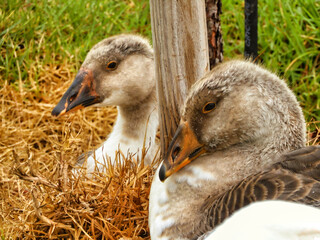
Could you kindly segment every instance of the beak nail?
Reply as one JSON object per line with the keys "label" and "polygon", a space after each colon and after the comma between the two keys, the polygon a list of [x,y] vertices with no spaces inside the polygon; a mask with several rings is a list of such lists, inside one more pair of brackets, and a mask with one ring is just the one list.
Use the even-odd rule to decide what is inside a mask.
{"label": "beak nail", "polygon": [[166,179],[166,168],[164,164],[162,164],[162,165],[159,172],[159,177],[162,182]]}

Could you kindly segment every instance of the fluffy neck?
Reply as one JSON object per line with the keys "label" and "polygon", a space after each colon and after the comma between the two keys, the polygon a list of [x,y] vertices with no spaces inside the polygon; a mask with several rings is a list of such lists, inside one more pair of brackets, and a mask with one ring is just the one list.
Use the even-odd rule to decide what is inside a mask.
{"label": "fluffy neck", "polygon": [[[274,146],[267,146],[262,149],[256,146],[249,147],[244,145],[236,145],[225,150],[219,151],[200,157],[180,171],[174,174],[171,181],[182,183],[196,189],[198,193],[204,192],[204,196],[208,194],[213,195],[219,195],[245,178],[258,172],[268,168],[279,160],[280,152],[275,150]],[[209,181],[213,184],[208,184]]]}
{"label": "fluffy neck", "polygon": [[[154,89],[147,98],[146,98],[141,102],[139,104],[127,106],[118,106],[118,116],[112,132],[109,137],[109,139],[117,139],[120,145],[135,146],[139,146],[140,150],[145,142],[145,148],[152,148],[154,144],[159,122],[158,117],[158,112],[156,96],[155,89]],[[131,152],[136,152],[136,149],[131,149]]]}
{"label": "fluffy neck", "polygon": [[[160,182],[157,171],[152,185],[150,197],[150,214],[149,222],[152,239],[175,239],[179,237],[191,239],[202,234],[200,231],[206,223],[199,221],[202,217],[204,209],[202,209],[208,198],[217,197],[245,178],[262,170],[272,165],[278,158],[279,154],[271,148],[260,149],[256,147],[239,146],[235,146],[225,151],[221,151],[206,155],[199,158],[168,178],[164,183]],[[214,201],[208,204],[214,205]]]}

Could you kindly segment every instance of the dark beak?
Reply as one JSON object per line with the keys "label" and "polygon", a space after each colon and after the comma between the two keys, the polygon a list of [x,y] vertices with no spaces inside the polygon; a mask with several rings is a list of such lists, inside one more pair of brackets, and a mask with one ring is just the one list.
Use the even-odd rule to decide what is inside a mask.
{"label": "dark beak", "polygon": [[171,175],[179,170],[201,155],[206,152],[203,145],[198,142],[196,136],[192,130],[189,126],[188,122],[181,122],[171,142],[167,153],[160,169],[159,174],[160,180],[163,181]]}
{"label": "dark beak", "polygon": [[73,82],[69,88],[65,93],[58,104],[53,110],[51,114],[54,116],[60,116],[71,111],[73,111],[101,102],[100,98],[96,91],[96,88],[94,80],[93,72],[87,69],[81,68],[77,74]]}

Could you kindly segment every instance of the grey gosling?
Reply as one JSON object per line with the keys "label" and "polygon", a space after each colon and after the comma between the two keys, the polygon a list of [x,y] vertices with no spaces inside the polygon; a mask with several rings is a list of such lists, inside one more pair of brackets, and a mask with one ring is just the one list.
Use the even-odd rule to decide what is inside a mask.
{"label": "grey gosling", "polygon": [[173,138],[162,164],[157,170],[151,187],[149,209],[149,223],[151,239],[196,239],[209,232],[234,212],[252,202],[277,199],[312,205],[316,207],[320,207],[320,146],[306,147],[305,121],[300,107],[294,95],[284,82],[275,75],[255,64],[245,61],[236,60],[220,64],[193,85],[189,93],[182,111],[180,124]]}
{"label": "grey gosling", "polygon": [[[156,154],[158,147],[155,141],[158,124],[158,114],[156,92],[156,85],[154,77],[154,69],[153,50],[148,41],[144,38],[137,35],[128,35],[124,34],[107,38],[94,46],[87,55],[80,69],[71,85],[52,112],[53,116],[60,116],[71,111],[90,106],[102,107],[107,106],[116,105],[118,110],[118,114],[116,122],[111,133],[106,141],[92,154],[87,158],[87,172],[93,172],[97,163],[97,168],[102,168],[104,162],[107,162],[107,156],[113,164],[115,157],[115,152],[119,150],[125,154],[134,154],[139,155],[141,160],[142,148],[145,140],[145,145],[148,150],[145,160],[145,164],[149,164]],[[84,156],[82,156],[81,164],[84,160]]]}

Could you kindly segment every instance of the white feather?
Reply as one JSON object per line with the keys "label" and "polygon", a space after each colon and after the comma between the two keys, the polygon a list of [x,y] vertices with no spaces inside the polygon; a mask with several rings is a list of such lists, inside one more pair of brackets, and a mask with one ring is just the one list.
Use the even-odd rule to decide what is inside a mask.
{"label": "white feather", "polygon": [[262,202],[258,202],[241,209],[228,218],[209,235],[204,239],[209,240],[291,240],[320,240],[320,210],[314,207],[296,203],[280,201],[264,201]]}

